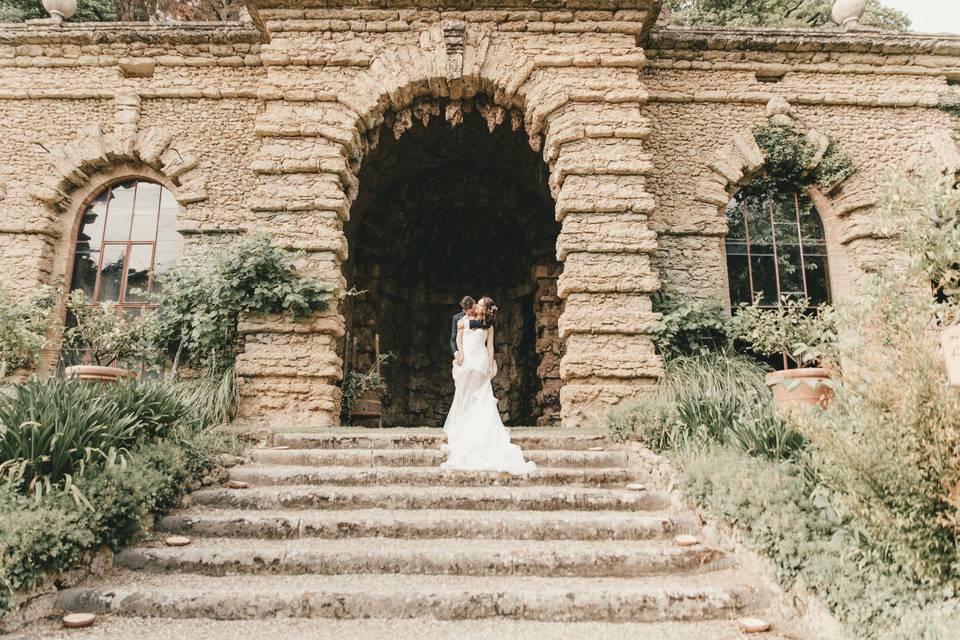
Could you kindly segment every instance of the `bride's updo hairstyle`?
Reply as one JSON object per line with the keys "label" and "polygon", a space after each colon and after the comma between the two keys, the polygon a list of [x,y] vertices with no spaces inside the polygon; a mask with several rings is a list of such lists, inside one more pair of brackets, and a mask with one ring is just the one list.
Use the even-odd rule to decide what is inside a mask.
{"label": "bride's updo hairstyle", "polygon": [[484,310],[483,324],[487,326],[492,326],[495,320],[498,308],[492,299],[486,296],[481,298],[480,302],[483,306]]}

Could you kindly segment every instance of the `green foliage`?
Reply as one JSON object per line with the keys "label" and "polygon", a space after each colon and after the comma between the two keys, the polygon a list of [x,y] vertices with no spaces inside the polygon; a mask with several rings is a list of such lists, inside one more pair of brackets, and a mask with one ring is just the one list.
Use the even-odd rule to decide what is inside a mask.
{"label": "green foliage", "polygon": [[681,295],[676,293],[660,291],[654,297],[654,310],[661,313],[662,317],[653,330],[653,338],[659,352],[668,360],[679,356],[704,355],[715,352],[722,352],[730,350],[729,324],[730,320],[729,315],[720,303],[712,300],[704,300]]}
{"label": "green foliage", "polygon": [[790,126],[778,124],[769,124],[754,129],[754,138],[766,157],[763,172],[750,180],[741,190],[745,197],[763,197],[775,194],[791,194],[812,183],[828,191],[854,172],[853,160],[841,151],[833,140],[829,140],[821,158],[817,159],[817,147],[808,136],[795,130]]}
{"label": "green foliage", "polygon": [[[22,22],[26,20],[49,17],[40,0],[0,0],[0,22]],[[74,22],[89,22],[112,21],[117,20],[116,2],[112,0],[77,0],[77,12],[70,20]]]}
{"label": "green foliage", "polygon": [[367,372],[357,371],[356,370],[348,372],[341,384],[341,424],[348,425],[352,423],[352,416],[357,404],[358,400],[368,393],[372,393],[382,398],[387,392],[387,387],[385,381],[377,371],[394,356],[390,353],[386,353],[379,356],[379,367],[376,362]]}
{"label": "green foliage", "polygon": [[295,265],[298,255],[273,244],[267,235],[257,234],[240,239],[226,251],[211,252],[199,265],[177,267],[158,278],[160,292],[156,300],[159,306],[154,314],[157,325],[157,343],[168,358],[173,359],[175,366],[184,363],[200,368],[215,366],[229,367],[241,346],[237,328],[240,314],[289,314],[297,318],[326,309],[333,297],[333,288],[297,274]]}
{"label": "green foliage", "polygon": [[955,89],[941,93],[937,108],[956,118],[960,118],[960,92]]}
{"label": "green foliage", "polygon": [[[686,26],[754,27],[775,27],[838,28],[831,20],[832,0],[666,0],[663,5],[672,10],[671,23]],[[876,0],[869,0],[862,24],[883,29],[903,31],[910,27],[910,20],[903,12],[887,6]]]}
{"label": "green foliage", "polygon": [[14,301],[0,288],[0,380],[10,373],[33,366],[37,361],[41,351],[46,343],[46,333],[48,326],[48,315],[53,303],[53,299],[49,289],[43,286],[22,301]]}
{"label": "green foliage", "polygon": [[39,501],[23,496],[16,485],[0,481],[0,618],[11,608],[10,596],[15,592],[30,588],[46,575],[77,567],[97,546],[105,545],[118,550],[139,530],[143,516],[150,512],[162,512],[171,508],[190,484],[211,468],[218,443],[208,435],[194,433],[185,438],[141,446],[133,452],[125,466],[115,465],[105,467],[78,480],[77,485],[88,498],[90,505],[78,504],[69,492],[55,490]]}
{"label": "green foliage", "polygon": [[751,351],[766,356],[776,356],[786,354],[800,365],[826,366],[837,360],[837,330],[833,308],[828,305],[820,305],[811,312],[808,301],[784,296],[776,307],[763,307],[760,296],[750,305],[740,305],[731,324],[733,335],[748,344]]}
{"label": "green foliage", "polygon": [[225,368],[213,366],[203,372],[200,376],[192,378],[182,378],[168,383],[172,391],[189,411],[191,420],[205,428],[230,422],[235,415],[239,404],[239,388],[235,369],[232,365]]}
{"label": "green foliage", "polygon": [[167,435],[187,417],[188,411],[163,383],[130,383],[113,386],[100,385],[56,378],[43,381],[33,379],[22,385],[15,385],[13,395],[0,397],[0,476],[39,498],[61,485],[80,499],[84,498],[77,488],[77,480],[90,466],[98,468],[113,462],[125,462],[125,454],[138,443]]}
{"label": "green foliage", "polygon": [[637,437],[656,451],[686,449],[715,444],[729,444],[751,454],[775,459],[790,458],[800,454],[804,447],[804,440],[773,412],[771,394],[763,381],[764,367],[750,358],[711,354],[706,356],[677,357],[667,362],[664,376],[650,394],[639,402],[614,411],[608,421],[608,427],[617,439],[622,440]]}
{"label": "green foliage", "polygon": [[154,346],[156,328],[149,313],[140,318],[133,318],[114,302],[93,303],[81,289],[70,292],[66,304],[72,319],[63,336],[63,348],[91,358],[99,365],[124,364],[129,361],[151,362],[157,358]]}

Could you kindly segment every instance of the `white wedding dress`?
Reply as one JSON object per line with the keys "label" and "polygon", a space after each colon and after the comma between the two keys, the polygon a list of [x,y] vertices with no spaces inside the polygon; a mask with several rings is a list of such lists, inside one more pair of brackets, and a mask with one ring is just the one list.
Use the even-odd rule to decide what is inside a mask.
{"label": "white wedding dress", "polygon": [[453,364],[453,376],[455,384],[455,397],[443,428],[447,437],[447,444],[441,448],[449,454],[446,461],[441,464],[442,469],[499,471],[514,474],[524,474],[534,471],[536,466],[533,462],[525,461],[520,447],[511,443],[509,431],[502,423],[488,370],[489,358],[486,345],[488,329],[482,328],[470,328],[469,318],[465,318],[462,340],[462,365]]}

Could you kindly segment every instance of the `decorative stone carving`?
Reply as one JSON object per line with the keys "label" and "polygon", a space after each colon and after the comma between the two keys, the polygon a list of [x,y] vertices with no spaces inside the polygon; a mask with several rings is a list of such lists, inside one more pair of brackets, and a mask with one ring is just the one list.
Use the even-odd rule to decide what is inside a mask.
{"label": "decorative stone carving", "polygon": [[443,32],[448,64],[448,79],[457,79],[462,77],[463,57],[465,43],[466,23],[461,20],[448,19],[442,21],[441,26]]}
{"label": "decorative stone carving", "polygon": [[832,11],[832,17],[835,22],[847,28],[855,28],[864,14],[866,6],[866,0],[835,0]]}

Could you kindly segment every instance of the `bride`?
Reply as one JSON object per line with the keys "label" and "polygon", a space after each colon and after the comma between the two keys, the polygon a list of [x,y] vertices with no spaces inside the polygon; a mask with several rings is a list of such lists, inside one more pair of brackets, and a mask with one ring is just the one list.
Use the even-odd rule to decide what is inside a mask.
{"label": "bride", "polygon": [[493,393],[491,381],[497,371],[494,355],[494,324],[497,308],[489,297],[484,297],[476,305],[476,319],[466,315],[458,321],[456,339],[457,348],[462,357],[461,361],[453,363],[453,376],[455,384],[455,393],[452,406],[443,428],[449,441],[442,449],[449,453],[447,460],[440,465],[443,469],[483,470],[525,474],[536,469],[534,462],[525,461],[520,447],[510,442],[509,432],[501,421],[496,398]]}

